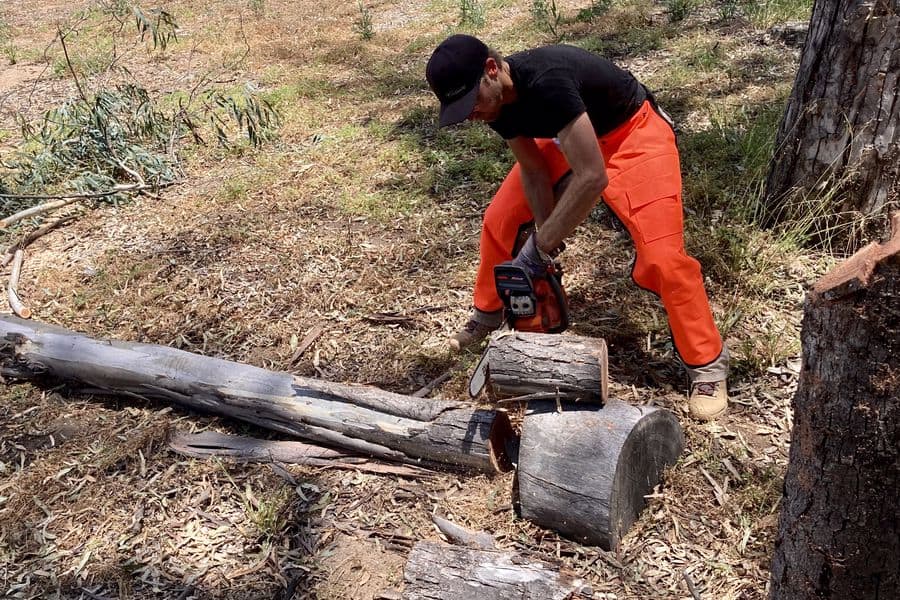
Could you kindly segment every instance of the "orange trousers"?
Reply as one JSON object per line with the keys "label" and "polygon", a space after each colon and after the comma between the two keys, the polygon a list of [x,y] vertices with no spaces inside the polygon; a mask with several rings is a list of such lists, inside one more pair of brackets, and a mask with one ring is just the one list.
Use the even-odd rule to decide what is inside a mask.
{"label": "orange trousers", "polygon": [[[689,367],[701,367],[715,361],[723,350],[723,344],[710,310],[699,263],[684,252],[682,190],[679,157],[672,128],[647,101],[630,119],[611,132],[598,138],[610,182],[601,197],[627,228],[634,244],[636,257],[631,276],[637,285],[654,293],[660,297],[666,311],[675,346],[683,362]],[[533,219],[521,182],[520,166],[515,164],[485,211],[480,245],[481,259],[474,288],[474,306],[485,313],[502,309],[502,303],[496,292],[493,271],[495,265],[512,259],[512,252],[521,228]],[[555,141],[536,140],[551,172],[551,180],[556,182],[571,169]]]}

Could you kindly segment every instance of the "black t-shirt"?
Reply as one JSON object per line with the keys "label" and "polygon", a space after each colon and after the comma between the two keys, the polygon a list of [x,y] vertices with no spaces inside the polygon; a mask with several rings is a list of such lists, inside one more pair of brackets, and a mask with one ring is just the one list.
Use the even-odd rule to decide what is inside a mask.
{"label": "black t-shirt", "polygon": [[644,88],[629,72],[618,67],[608,60],[582,49],[565,45],[554,45],[516,53],[506,58],[517,94],[516,101],[502,107],[499,118],[488,124],[506,140],[521,136],[539,138],[553,138],[564,127],[586,110],[598,136],[609,132],[632,116],[647,98]]}

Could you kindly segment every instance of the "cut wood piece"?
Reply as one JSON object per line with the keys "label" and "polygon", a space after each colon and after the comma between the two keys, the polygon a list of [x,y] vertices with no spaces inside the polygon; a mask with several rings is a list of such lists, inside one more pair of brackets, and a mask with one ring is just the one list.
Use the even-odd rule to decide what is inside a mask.
{"label": "cut wood piece", "polygon": [[558,394],[562,399],[603,404],[608,399],[608,361],[606,344],[603,339],[569,335],[514,332],[493,336],[486,351],[486,386],[490,397],[497,399],[540,393]]}
{"label": "cut wood piece", "polygon": [[5,376],[27,379],[47,377],[75,384],[96,393],[131,396],[174,402],[195,409],[236,418],[264,427],[356,453],[400,462],[440,464],[492,474],[511,467],[504,450],[514,433],[504,412],[474,409],[460,402],[424,400],[368,387],[325,382],[195,354],[159,345],[97,340],[62,328],[8,316],[0,316],[0,366]]}
{"label": "cut wood piece", "polygon": [[645,498],[659,481],[665,468],[675,463],[683,449],[683,434],[677,419],[668,411],[655,407],[631,405],[612,399],[605,406],[587,405],[563,405],[560,409],[555,402],[539,401],[529,403],[523,422],[517,474],[518,497],[522,516],[536,523],[582,543],[614,549],[647,502]]}
{"label": "cut wood piece", "polygon": [[479,600],[570,600],[592,597],[592,591],[585,581],[548,563],[525,558],[509,552],[479,550],[426,541],[422,541],[415,544],[410,554],[404,572],[405,588],[402,598],[406,600],[457,600],[475,598]]}

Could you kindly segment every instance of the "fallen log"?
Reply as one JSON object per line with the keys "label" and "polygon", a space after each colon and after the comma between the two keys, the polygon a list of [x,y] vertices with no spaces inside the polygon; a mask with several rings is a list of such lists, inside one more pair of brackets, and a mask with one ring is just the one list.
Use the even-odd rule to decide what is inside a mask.
{"label": "fallen log", "polygon": [[677,419],[668,411],[655,407],[631,405],[611,399],[605,406],[560,404],[539,400],[529,403],[523,422],[517,474],[518,499],[522,516],[543,527],[554,530],[581,543],[600,546],[608,550],[615,548],[647,502],[645,498],[659,481],[665,468],[675,463],[683,448],[683,434]]}
{"label": "fallen log", "polygon": [[482,600],[570,600],[592,597],[592,591],[584,580],[560,570],[557,566],[544,562],[525,558],[510,552],[480,550],[421,540],[415,544],[408,558],[404,573],[405,587],[402,598],[406,600],[457,600],[471,598]]}
{"label": "fallen log", "polygon": [[172,435],[169,440],[169,448],[180,454],[194,458],[225,457],[241,462],[284,463],[353,470],[405,477],[425,477],[433,474],[433,472],[409,465],[397,465],[374,462],[364,458],[336,450],[294,441],[269,440],[223,434],[212,431],[204,431],[199,433],[190,433],[182,432]]}
{"label": "fallen log", "polygon": [[484,369],[483,376],[488,396],[495,400],[521,396],[530,397],[534,394],[551,394],[565,400],[602,404],[608,397],[608,363],[606,342],[602,339],[579,336],[516,332],[498,334],[492,338],[478,367]]}
{"label": "fallen log", "polygon": [[58,327],[10,316],[0,316],[0,375],[23,379],[49,378],[70,383],[89,393],[132,396],[178,403],[189,408],[240,419],[270,429],[360,454],[399,462],[440,464],[492,474],[511,467],[504,450],[514,434],[504,412],[474,409],[460,402],[424,400],[369,387],[325,382],[195,354],[159,345],[98,340]]}

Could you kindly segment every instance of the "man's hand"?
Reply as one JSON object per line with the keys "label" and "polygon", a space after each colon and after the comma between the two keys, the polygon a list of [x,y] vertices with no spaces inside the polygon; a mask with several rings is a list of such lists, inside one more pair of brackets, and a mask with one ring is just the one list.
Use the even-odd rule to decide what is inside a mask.
{"label": "man's hand", "polygon": [[521,268],[530,276],[534,277],[539,276],[546,276],[548,265],[552,258],[539,250],[536,244],[536,234],[532,234],[525,243],[522,248],[512,262],[512,264]]}

